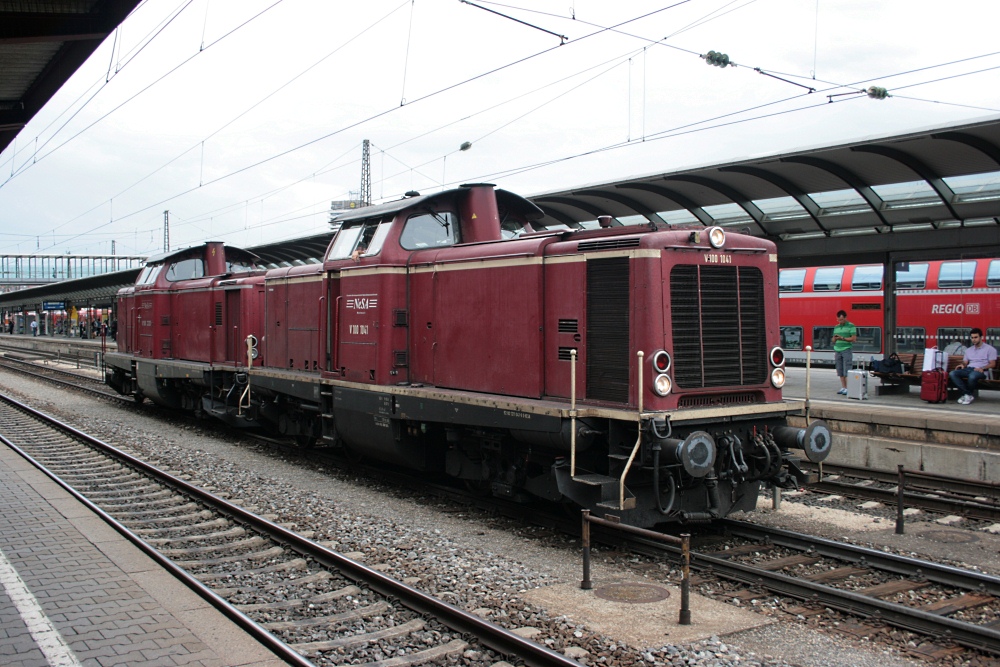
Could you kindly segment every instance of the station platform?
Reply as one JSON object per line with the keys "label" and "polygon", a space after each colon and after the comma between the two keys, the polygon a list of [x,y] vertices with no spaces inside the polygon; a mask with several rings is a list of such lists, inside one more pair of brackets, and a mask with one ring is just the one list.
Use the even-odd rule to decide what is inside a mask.
{"label": "station platform", "polygon": [[286,664],[162,568],[72,496],[12,450],[0,444],[0,493],[4,500],[0,520],[0,664],[6,667],[27,667],[99,665],[103,667],[133,665],[228,667],[278,667]]}
{"label": "station platform", "polygon": [[[877,395],[875,390],[879,383],[877,378],[869,377],[869,400],[855,400],[836,394],[841,382],[832,368],[812,368],[809,373],[808,413],[811,418],[822,419],[828,423],[837,441],[827,462],[895,472],[899,464],[908,469],[933,471],[942,475],[987,481],[1000,480],[1000,421],[996,418],[1000,407],[1000,392],[984,390],[971,405],[963,405],[953,402],[931,404],[920,399],[918,388],[911,388],[909,393]],[[806,369],[802,367],[786,368],[785,397],[806,401]],[[792,421],[804,426],[805,417]]]}

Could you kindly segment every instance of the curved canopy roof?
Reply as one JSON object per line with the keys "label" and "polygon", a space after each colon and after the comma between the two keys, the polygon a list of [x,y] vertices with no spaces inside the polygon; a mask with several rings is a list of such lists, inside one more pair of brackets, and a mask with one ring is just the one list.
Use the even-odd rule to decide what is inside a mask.
{"label": "curved canopy roof", "polygon": [[140,0],[20,0],[0,3],[0,151],[6,149],[23,128],[66,81],[138,4]]}
{"label": "curved canopy roof", "polygon": [[608,215],[625,222],[716,225],[746,230],[777,242],[782,265],[834,263],[845,261],[881,261],[889,251],[900,255],[934,249],[936,257],[949,253],[967,254],[972,249],[985,254],[1000,254],[1000,118],[981,122],[926,130],[907,134],[633,178],[547,193],[530,197],[545,213],[544,224],[575,225],[595,220],[598,215]]}

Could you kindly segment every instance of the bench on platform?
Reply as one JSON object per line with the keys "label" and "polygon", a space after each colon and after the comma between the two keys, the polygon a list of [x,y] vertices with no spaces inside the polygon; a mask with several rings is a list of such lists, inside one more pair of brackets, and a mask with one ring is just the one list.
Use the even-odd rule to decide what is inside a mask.
{"label": "bench on platform", "polygon": [[[876,395],[899,393],[909,393],[909,386],[920,386],[921,382],[924,353],[898,355],[903,366],[903,373],[886,373],[878,371],[871,371],[871,375],[880,379],[881,383],[876,389]],[[979,381],[976,389],[1000,390],[1000,379],[984,379]],[[946,372],[950,372],[963,362],[963,355],[949,355]],[[949,392],[954,393],[958,391],[955,387],[949,385]]]}

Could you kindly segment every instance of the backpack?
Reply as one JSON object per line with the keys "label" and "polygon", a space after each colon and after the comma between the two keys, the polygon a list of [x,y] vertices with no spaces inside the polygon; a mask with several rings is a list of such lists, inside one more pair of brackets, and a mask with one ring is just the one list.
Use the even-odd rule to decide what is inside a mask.
{"label": "backpack", "polygon": [[903,364],[896,353],[893,353],[881,361],[872,359],[871,364],[871,368],[874,372],[889,373],[894,373],[898,374],[904,372]]}

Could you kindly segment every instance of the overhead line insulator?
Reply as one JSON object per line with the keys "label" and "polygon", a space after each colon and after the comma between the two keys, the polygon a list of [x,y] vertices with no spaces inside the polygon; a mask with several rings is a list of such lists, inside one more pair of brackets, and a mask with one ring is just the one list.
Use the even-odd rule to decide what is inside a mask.
{"label": "overhead line insulator", "polygon": [[731,64],[730,58],[727,54],[711,50],[709,52],[701,57],[705,60],[706,64],[712,65],[724,68]]}

